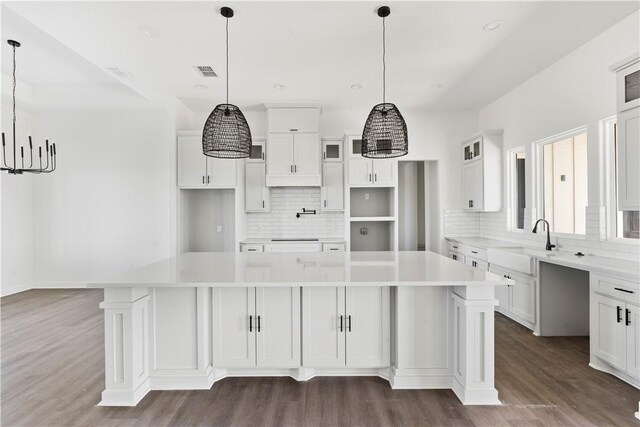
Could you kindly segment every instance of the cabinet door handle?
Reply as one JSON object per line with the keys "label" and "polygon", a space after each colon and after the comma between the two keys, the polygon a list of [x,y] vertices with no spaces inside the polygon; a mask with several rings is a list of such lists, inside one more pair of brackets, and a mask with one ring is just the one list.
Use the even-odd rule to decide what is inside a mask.
{"label": "cabinet door handle", "polygon": [[479,253],[476,251],[471,251],[472,253],[477,254]]}
{"label": "cabinet door handle", "polygon": [[202,179],[202,183],[205,184],[205,177],[203,174]]}
{"label": "cabinet door handle", "polygon": [[457,260],[457,255],[453,254],[452,253],[452,258],[453,260]]}
{"label": "cabinet door handle", "polygon": [[210,182],[210,177],[211,176],[207,175],[207,184],[211,183]]}
{"label": "cabinet door handle", "polygon": [[293,132],[295,132],[299,130],[297,128],[293,128],[289,130]]}
{"label": "cabinet door handle", "polygon": [[265,208],[265,202],[266,201],[262,200],[262,208]]}
{"label": "cabinet door handle", "polygon": [[377,182],[377,173],[375,173],[374,176],[374,181]]}
{"label": "cabinet door handle", "polygon": [[340,332],[343,332],[343,315],[341,315],[339,316],[340,320]]}
{"label": "cabinet door handle", "polygon": [[257,317],[257,332],[260,332],[261,330],[261,317],[259,314]]}
{"label": "cabinet door handle", "polygon": [[293,165],[290,165],[290,172],[293,173]]}
{"label": "cabinet door handle", "polygon": [[631,313],[629,309],[626,309],[625,312],[625,323],[627,326],[631,324]]}
{"label": "cabinet door handle", "polygon": [[372,174],[369,174],[369,182],[372,182]]}
{"label": "cabinet door handle", "polygon": [[348,318],[348,331],[351,332],[351,315],[349,315]]}
{"label": "cabinet door handle", "polygon": [[264,151],[261,156],[263,161],[264,159],[265,161],[265,156]]}
{"label": "cabinet door handle", "polygon": [[620,323],[622,320],[622,308],[619,306],[617,306],[617,323]]}
{"label": "cabinet door handle", "polygon": [[473,200],[470,200],[470,207],[473,208]]}
{"label": "cabinet door handle", "polygon": [[635,292],[633,291],[632,291],[625,289],[615,287],[614,290],[615,290],[627,293],[632,294]]}
{"label": "cabinet door handle", "polygon": [[323,152],[323,160],[326,160],[326,152]]}
{"label": "cabinet door handle", "polygon": [[252,325],[253,317],[251,314],[249,317],[249,332],[252,332],[253,328],[253,323]]}
{"label": "cabinet door handle", "polygon": [[294,173],[297,173],[297,165],[294,165]]}
{"label": "cabinet door handle", "polygon": [[328,201],[324,200],[324,205],[325,209],[327,206],[327,202]]}

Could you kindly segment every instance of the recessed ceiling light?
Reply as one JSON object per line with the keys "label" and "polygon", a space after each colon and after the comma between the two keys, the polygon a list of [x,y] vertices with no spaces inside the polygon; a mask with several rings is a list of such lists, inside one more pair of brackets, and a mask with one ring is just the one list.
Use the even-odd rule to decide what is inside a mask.
{"label": "recessed ceiling light", "polygon": [[277,83],[279,84],[274,84],[273,88],[277,89],[282,90],[280,89],[285,89],[286,87],[285,85],[281,84]]}
{"label": "recessed ceiling light", "polygon": [[439,89],[443,88],[443,84],[439,83],[435,83],[431,85],[431,89]]}
{"label": "recessed ceiling light", "polygon": [[484,31],[494,31],[499,29],[504,25],[504,21],[498,20],[497,20],[489,22],[483,28]]}
{"label": "recessed ceiling light", "polygon": [[355,84],[351,85],[351,87],[353,90],[358,90],[362,89],[363,86],[360,84]]}
{"label": "recessed ceiling light", "polygon": [[193,86],[197,89],[207,89],[208,87],[204,85],[200,84],[196,84]]}
{"label": "recessed ceiling light", "polygon": [[139,26],[139,31],[144,35],[148,37],[154,37],[157,35],[155,31],[149,26],[141,26],[140,28]]}

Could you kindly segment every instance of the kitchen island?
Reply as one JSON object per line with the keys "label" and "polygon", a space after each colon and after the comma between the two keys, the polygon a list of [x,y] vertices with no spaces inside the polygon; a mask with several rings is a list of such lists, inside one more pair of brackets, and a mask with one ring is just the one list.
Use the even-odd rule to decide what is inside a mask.
{"label": "kitchen island", "polygon": [[428,252],[344,252],[336,253],[187,253],[136,269],[120,277],[88,286],[104,289],[104,301],[100,304],[105,316],[105,386],[100,406],[134,406],[151,390],[177,390],[210,389],[217,380],[229,376],[289,376],[301,382],[322,375],[374,375],[387,379],[393,389],[452,389],[463,404],[500,404],[494,382],[494,286],[513,283],[509,279],[460,264],[439,254]]}

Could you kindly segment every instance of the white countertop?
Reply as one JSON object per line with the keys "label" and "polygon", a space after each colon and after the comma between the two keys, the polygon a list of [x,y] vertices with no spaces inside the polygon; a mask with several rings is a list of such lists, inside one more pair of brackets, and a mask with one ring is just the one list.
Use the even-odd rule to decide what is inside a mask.
{"label": "white countertop", "polygon": [[119,277],[89,284],[92,288],[119,287],[165,287],[186,286],[221,287],[233,285],[244,286],[440,286],[505,285],[513,282],[497,275],[465,265],[436,253],[435,252],[351,252],[328,253],[324,252],[299,254],[293,253],[226,253],[222,252],[188,253],[135,269]]}
{"label": "white countertop", "polygon": [[[339,237],[333,238],[319,238],[316,240],[296,240],[296,238],[289,238],[292,240],[280,240],[285,238],[248,238],[240,242],[240,244],[304,244],[308,243],[311,244],[316,243],[314,244],[333,243],[342,243],[346,244],[346,239]],[[274,239],[280,239],[275,241]]]}
{"label": "white countertop", "polygon": [[539,261],[574,268],[591,272],[599,273],[636,281],[640,281],[640,262],[586,254],[582,257],[577,257],[573,252],[567,251],[546,251],[542,248],[510,242],[483,238],[446,238],[450,241],[466,245],[488,249],[512,248],[519,247],[525,248],[525,254],[537,259]]}

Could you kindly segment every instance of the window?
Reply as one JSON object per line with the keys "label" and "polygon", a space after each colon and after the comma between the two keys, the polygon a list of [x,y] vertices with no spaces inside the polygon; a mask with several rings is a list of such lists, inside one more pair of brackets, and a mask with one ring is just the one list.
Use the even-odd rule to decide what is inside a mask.
{"label": "window", "polygon": [[584,128],[547,139],[538,143],[538,152],[541,156],[540,169],[538,173],[538,181],[541,192],[539,196],[539,211],[550,224],[550,230],[555,233],[576,234],[584,235],[586,226],[586,209],[588,193],[587,180],[587,134]]}
{"label": "window", "polygon": [[509,173],[508,177],[509,207],[510,217],[509,219],[510,229],[515,230],[524,230],[524,213],[526,197],[525,176],[525,150],[523,146],[507,151],[507,165]]}
{"label": "window", "polygon": [[616,161],[618,154],[617,125],[615,117],[604,121],[606,135],[605,136],[609,148],[610,166],[608,175],[610,184],[609,187],[609,216],[612,220],[610,236],[617,238],[630,239],[640,239],[640,211],[621,211],[618,207],[618,196],[617,179],[618,174]]}

